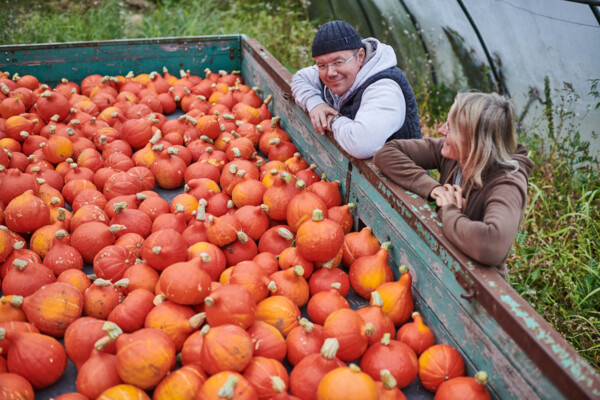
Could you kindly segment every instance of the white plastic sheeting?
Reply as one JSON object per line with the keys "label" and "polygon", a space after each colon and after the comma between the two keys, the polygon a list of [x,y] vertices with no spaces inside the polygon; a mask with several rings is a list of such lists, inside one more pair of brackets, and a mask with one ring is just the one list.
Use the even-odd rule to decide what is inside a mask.
{"label": "white plastic sheeting", "polygon": [[[600,79],[600,24],[588,5],[561,0],[466,0],[462,2],[474,24],[470,23],[459,2],[444,0],[404,0],[405,5],[418,22],[428,43],[436,50],[432,51],[434,64],[440,80],[450,81],[461,72],[456,62],[449,62],[454,56],[442,29],[444,27],[454,30],[463,38],[465,46],[470,48],[476,58],[488,64],[483,48],[484,44],[502,75],[509,93],[521,112],[529,98],[530,89],[534,88],[542,97],[544,92],[544,77],[548,75],[552,89],[561,89],[566,82],[580,98],[573,105],[582,138],[591,141],[594,151],[600,150],[600,139],[593,137],[593,132],[600,135],[600,109],[594,109],[600,99],[589,95],[592,79]],[[530,108],[525,120],[530,123],[541,117],[542,108],[538,102],[534,102],[539,106]],[[555,104],[560,103],[559,94],[553,91]],[[482,40],[477,37],[473,24],[479,32]]]}

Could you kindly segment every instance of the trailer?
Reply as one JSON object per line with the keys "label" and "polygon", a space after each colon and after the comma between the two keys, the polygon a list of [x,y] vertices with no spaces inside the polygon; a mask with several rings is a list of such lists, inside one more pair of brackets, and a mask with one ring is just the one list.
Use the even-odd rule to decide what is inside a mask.
{"label": "trailer", "polygon": [[[445,239],[435,210],[423,199],[388,180],[374,165],[371,160],[357,160],[345,153],[330,136],[319,136],[313,132],[309,118],[295,103],[290,88],[292,74],[255,39],[242,35],[186,37],[7,46],[0,46],[0,70],[22,75],[33,74],[43,83],[57,84],[62,77],[78,82],[91,73],[106,75],[125,75],[130,71],[141,74],[166,68],[171,71],[188,70],[199,76],[207,67],[211,70],[239,71],[246,84],[260,87],[265,94],[274,96],[270,106],[272,115],[281,117],[281,124],[308,163],[315,163],[328,180],[339,180],[344,202],[357,204],[354,211],[355,231],[368,225],[380,242],[391,242],[390,263],[394,266],[407,265],[413,277],[413,293],[416,308],[434,332],[437,343],[447,343],[459,350],[466,364],[467,375],[472,376],[479,370],[485,370],[489,377],[488,389],[494,399],[600,399],[600,374],[571,347],[508,283],[495,269],[482,266],[469,259]],[[50,398],[64,392],[74,391],[75,370],[71,364],[61,380],[51,387],[37,393],[41,398]],[[426,391],[416,382],[405,391],[408,398],[433,398],[432,394]],[[165,192],[161,195],[172,197],[176,192]],[[394,268],[397,279],[400,273]]]}

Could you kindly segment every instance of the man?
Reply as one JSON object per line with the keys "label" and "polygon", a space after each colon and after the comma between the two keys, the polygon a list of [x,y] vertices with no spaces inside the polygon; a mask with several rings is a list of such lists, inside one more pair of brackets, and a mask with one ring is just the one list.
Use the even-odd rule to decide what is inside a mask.
{"label": "man", "polygon": [[355,158],[362,159],[369,158],[390,139],[398,139],[421,138],[417,104],[411,87],[405,75],[397,66],[397,59],[393,48],[373,38],[361,39],[359,33],[348,23],[335,20],[324,24],[315,35],[312,46],[312,55],[315,60],[315,65],[302,69],[295,74],[292,81],[292,90],[297,104],[309,113],[313,127],[318,134],[322,135],[327,131],[332,131],[335,139],[345,151]]}

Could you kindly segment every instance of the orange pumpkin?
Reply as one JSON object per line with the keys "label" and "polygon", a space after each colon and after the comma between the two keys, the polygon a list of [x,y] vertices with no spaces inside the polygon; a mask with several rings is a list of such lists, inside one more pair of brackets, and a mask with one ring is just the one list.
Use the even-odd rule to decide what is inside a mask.
{"label": "orange pumpkin", "polygon": [[176,359],[175,354],[176,352],[174,343],[167,334],[157,329],[151,328],[143,328],[130,334],[122,334],[118,336],[116,341],[117,351],[117,370],[119,375],[123,382],[133,385],[145,390],[154,388],[175,366]]}
{"label": "orange pumpkin", "polygon": [[183,400],[192,400],[196,399],[196,395],[204,383],[207,379],[207,375],[199,364],[188,364],[178,369],[167,375],[153,391],[153,400],[167,400],[176,398]]}
{"label": "orange pumpkin", "polygon": [[351,285],[358,295],[366,299],[371,298],[371,292],[377,289],[381,284],[393,281],[394,277],[388,260],[391,247],[391,242],[385,242],[377,252],[373,255],[369,255],[358,258],[351,264],[349,271],[349,277]]}
{"label": "orange pumpkin", "polygon": [[81,292],[72,285],[60,282],[56,282],[43,286],[31,295],[25,298],[23,305],[23,309],[29,321],[33,323],[39,328],[41,332],[56,337],[62,337],[69,325],[71,323],[81,316],[83,308],[83,296]]}
{"label": "orange pumpkin", "polygon": [[225,398],[233,400],[258,400],[258,397],[254,388],[241,374],[231,371],[223,371],[209,377],[202,386],[197,394],[197,399],[217,400],[220,399]]}
{"label": "orange pumpkin", "polygon": [[423,387],[427,390],[432,392],[436,392],[442,383],[452,378],[463,376],[465,375],[465,364],[463,359],[459,352],[453,347],[447,344],[437,344],[430,347],[421,354],[418,360],[419,366],[418,376]]}
{"label": "orange pumpkin", "polygon": [[409,322],[400,327],[397,333],[396,339],[408,345],[413,349],[418,357],[424,351],[435,344],[435,339],[433,333],[429,327],[424,324],[419,312],[413,312],[412,314],[413,322]]}
{"label": "orange pumpkin", "polygon": [[96,400],[151,400],[151,398],[141,389],[133,385],[129,384],[119,384],[108,389],[103,392]]}
{"label": "orange pumpkin", "polygon": [[257,304],[256,320],[268,323],[276,327],[282,334],[286,338],[289,332],[299,324],[299,320],[301,315],[299,307],[290,299],[284,296],[277,295],[266,298]]}
{"label": "orange pumpkin", "polygon": [[416,354],[410,347],[403,343],[392,339],[390,333],[385,333],[381,341],[370,346],[363,355],[360,362],[361,369],[368,374],[374,379],[379,379],[381,370],[388,369],[395,379],[399,388],[404,388],[411,384],[417,376],[418,370],[418,362]]}
{"label": "orange pumpkin", "polygon": [[205,334],[204,341],[201,352],[200,360],[203,367],[209,375],[213,375],[219,372],[226,371],[241,372],[247,367],[251,360],[253,355],[253,344],[250,335],[242,328],[236,325],[228,324],[212,327],[206,325],[202,330]]}
{"label": "orange pumpkin", "polygon": [[478,371],[474,377],[456,377],[443,382],[438,389],[434,398],[436,400],[447,400],[460,398],[466,400],[490,400],[491,396],[486,387],[488,379],[487,373],[484,371]]}
{"label": "orange pumpkin", "polygon": [[340,347],[337,357],[346,362],[351,362],[361,357],[367,348],[369,340],[368,337],[374,334],[374,327],[369,323],[365,323],[355,310],[343,308],[332,312],[324,322],[324,336],[338,339]]}
{"label": "orange pumpkin", "polygon": [[[412,276],[407,267],[403,265],[399,267],[401,276],[397,281],[386,282],[380,285],[376,288],[383,301],[383,305],[382,310],[388,314],[392,319],[396,326],[400,326],[409,319],[414,309],[414,302],[411,290],[412,280]],[[371,298],[371,302],[374,300]]]}
{"label": "orange pumpkin", "polygon": [[299,227],[296,236],[296,246],[300,254],[309,260],[317,262],[325,262],[334,258],[340,251],[342,247],[344,238],[344,233],[341,227],[337,222],[325,218],[323,211],[319,209],[315,209],[312,215],[312,219],[305,222]]}
{"label": "orange pumpkin", "polygon": [[374,400],[378,399],[378,390],[374,380],[368,375],[360,370],[355,364],[351,364],[347,367],[341,367],[328,372],[323,378],[319,384],[317,390],[317,400]]}

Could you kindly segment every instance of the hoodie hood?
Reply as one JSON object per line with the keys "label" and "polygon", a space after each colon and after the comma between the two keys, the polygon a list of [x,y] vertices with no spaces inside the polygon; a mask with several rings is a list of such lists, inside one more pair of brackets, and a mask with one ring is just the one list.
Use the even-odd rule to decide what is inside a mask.
{"label": "hoodie hood", "polygon": [[394,49],[390,46],[381,42],[374,38],[368,38],[361,40],[366,53],[364,62],[349,90],[340,98],[334,94],[327,88],[325,88],[325,96],[331,99],[330,104],[337,104],[342,103],[347,98],[368,79],[372,76],[391,67],[397,66],[397,58]]}

